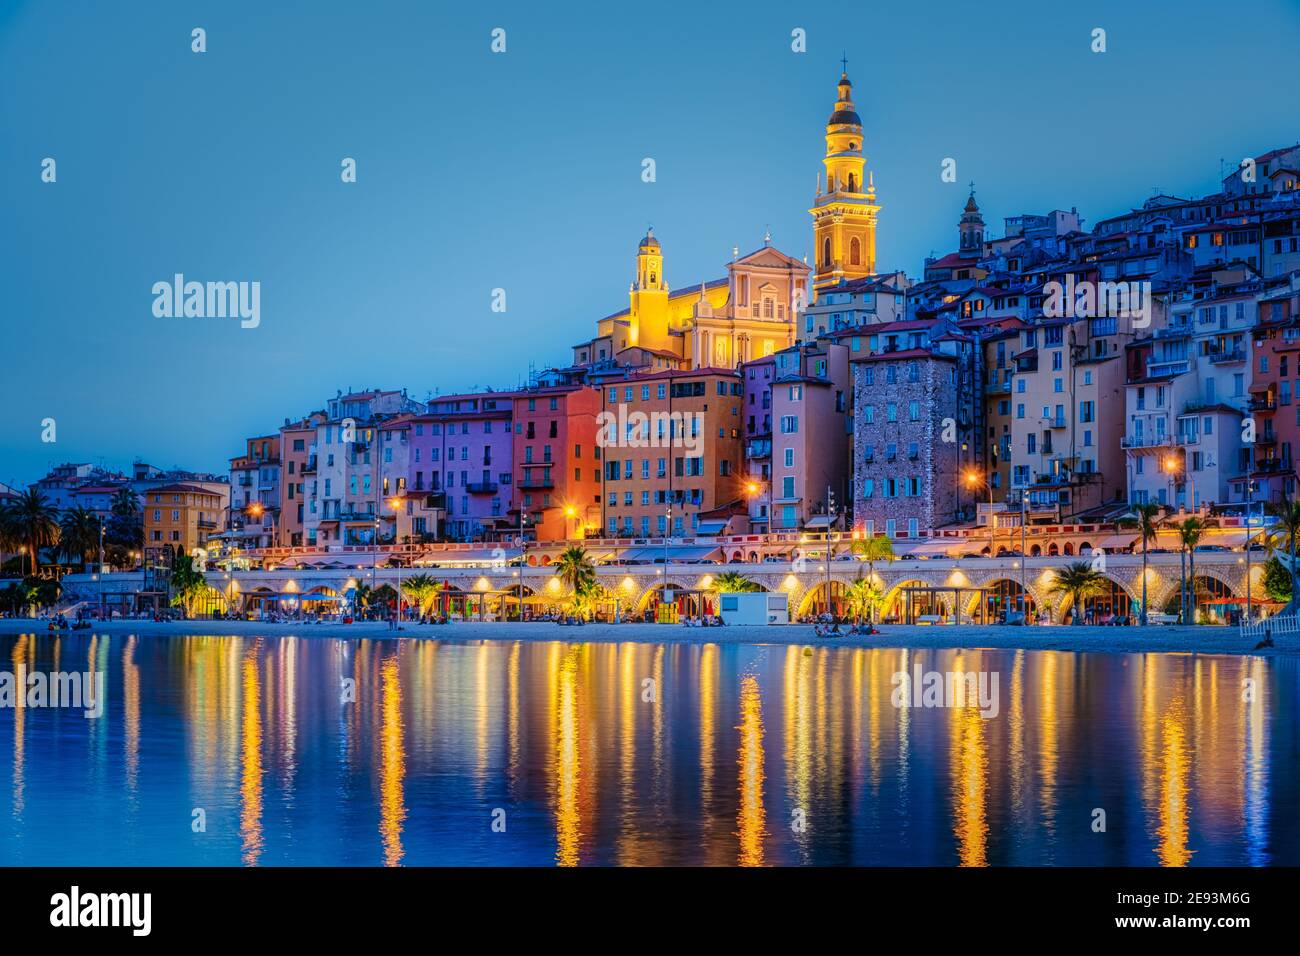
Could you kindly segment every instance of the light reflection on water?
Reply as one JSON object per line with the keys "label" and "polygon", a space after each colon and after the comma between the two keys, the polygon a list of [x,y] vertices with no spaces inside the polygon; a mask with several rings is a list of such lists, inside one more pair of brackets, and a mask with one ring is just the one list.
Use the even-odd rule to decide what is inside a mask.
{"label": "light reflection on water", "polygon": [[[10,671],[99,670],[108,686],[103,718],[86,720],[79,709],[11,705],[0,709],[0,760],[10,768],[9,813],[0,818],[0,864],[713,865],[1298,865],[1296,695],[1300,661],[1168,654],[1119,655],[1001,650],[919,650],[738,645],[401,642],[282,637],[121,638],[75,634],[0,638],[0,656]],[[895,707],[893,675],[917,670],[996,672],[1001,692],[997,716],[986,720],[976,707]]]}

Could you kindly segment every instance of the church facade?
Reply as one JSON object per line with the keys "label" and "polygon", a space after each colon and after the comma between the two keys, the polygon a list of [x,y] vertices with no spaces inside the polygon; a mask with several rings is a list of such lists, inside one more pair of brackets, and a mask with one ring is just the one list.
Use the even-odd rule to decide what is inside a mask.
{"label": "church facade", "polygon": [[872,178],[865,170],[861,123],[851,98],[851,82],[843,73],[838,84],[838,97],[826,127],[825,189],[819,172],[812,213],[817,264],[814,271],[806,262],[774,248],[768,235],[759,249],[728,262],[726,276],[671,289],[666,277],[664,250],[651,228],[638,245],[627,307],[598,320],[595,338],[573,345],[573,365],[589,369],[621,368],[651,371],[732,368],[791,347],[797,340],[797,319],[819,290],[874,273],[875,265],[875,227],[878,210]]}

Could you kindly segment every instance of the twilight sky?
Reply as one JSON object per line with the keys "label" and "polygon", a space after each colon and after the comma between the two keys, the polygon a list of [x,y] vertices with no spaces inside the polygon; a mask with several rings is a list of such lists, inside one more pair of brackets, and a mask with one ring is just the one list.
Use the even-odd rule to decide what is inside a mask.
{"label": "twilight sky", "polygon": [[[1300,140],[1294,108],[1294,51],[1300,47],[1300,6],[1293,0],[1260,0],[1243,20],[1229,4],[1187,0],[1050,5],[1034,0],[857,3],[847,24],[835,4],[697,3],[193,2],[138,0],[125,4],[0,0],[0,324],[6,409],[0,417],[0,482],[28,483],[57,461],[90,460],[125,469],[132,459],[220,472],[249,436],[318,407],[339,387],[408,387],[412,395],[518,385],[530,368],[566,363],[597,318],[624,306],[637,240],[653,222],[674,288],[721,276],[734,245],[751,252],[770,228],[776,246],[797,257],[810,253],[810,205],[842,53],[846,54],[880,202],[879,267],[919,275],[926,254],[950,250],[970,179],[995,234],[1004,216],[1078,206],[1086,226],[1142,202],[1156,186],[1181,195],[1214,191],[1221,164]],[[245,330],[233,319],[155,318],[151,286],[179,272],[194,280],[261,282],[261,326]],[[942,158],[957,159],[957,185],[939,181]],[[207,29],[207,53],[191,53],[192,28]],[[342,158],[357,160],[358,182],[340,182]],[[1090,52],[1092,28],[1107,30],[1107,53]],[[41,443],[42,419],[57,420],[57,443]],[[641,182],[642,158],[656,159],[657,183]],[[791,52],[792,29],[807,30],[807,53]],[[57,160],[57,183],[41,182],[43,158]],[[506,53],[489,51],[494,27],[506,30]],[[495,287],[507,290],[507,312],[490,311]]]}

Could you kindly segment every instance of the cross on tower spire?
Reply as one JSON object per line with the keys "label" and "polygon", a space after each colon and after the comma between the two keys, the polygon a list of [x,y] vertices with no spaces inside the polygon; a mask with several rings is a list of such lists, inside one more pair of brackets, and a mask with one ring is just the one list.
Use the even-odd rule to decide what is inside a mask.
{"label": "cross on tower spire", "polygon": [[842,64],[842,70],[846,75],[847,71],[847,65],[846,50],[841,60]]}

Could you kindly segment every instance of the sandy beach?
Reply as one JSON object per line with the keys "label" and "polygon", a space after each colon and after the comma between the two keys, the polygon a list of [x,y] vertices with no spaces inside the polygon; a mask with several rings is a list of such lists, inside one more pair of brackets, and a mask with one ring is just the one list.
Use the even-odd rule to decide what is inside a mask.
{"label": "sandy beach", "polygon": [[[1088,627],[1056,626],[1015,627],[1001,626],[882,626],[880,635],[817,638],[811,625],[694,627],[652,624],[589,624],[579,627],[540,622],[524,623],[493,623],[469,622],[434,625],[404,624],[400,631],[390,630],[385,623],[317,624],[240,621],[203,621],[163,622],[120,620],[95,624],[88,634],[153,636],[204,635],[287,636],[353,639],[429,639],[449,641],[561,641],[571,643],[601,642],[797,644],[850,647],[933,648],[1003,648],[1124,653],[1161,652],[1287,656],[1300,654],[1300,641],[1291,636],[1280,637],[1276,648],[1255,651],[1253,641],[1243,641],[1235,627],[1210,626]],[[0,635],[48,634],[46,622],[26,619],[0,619]]]}

